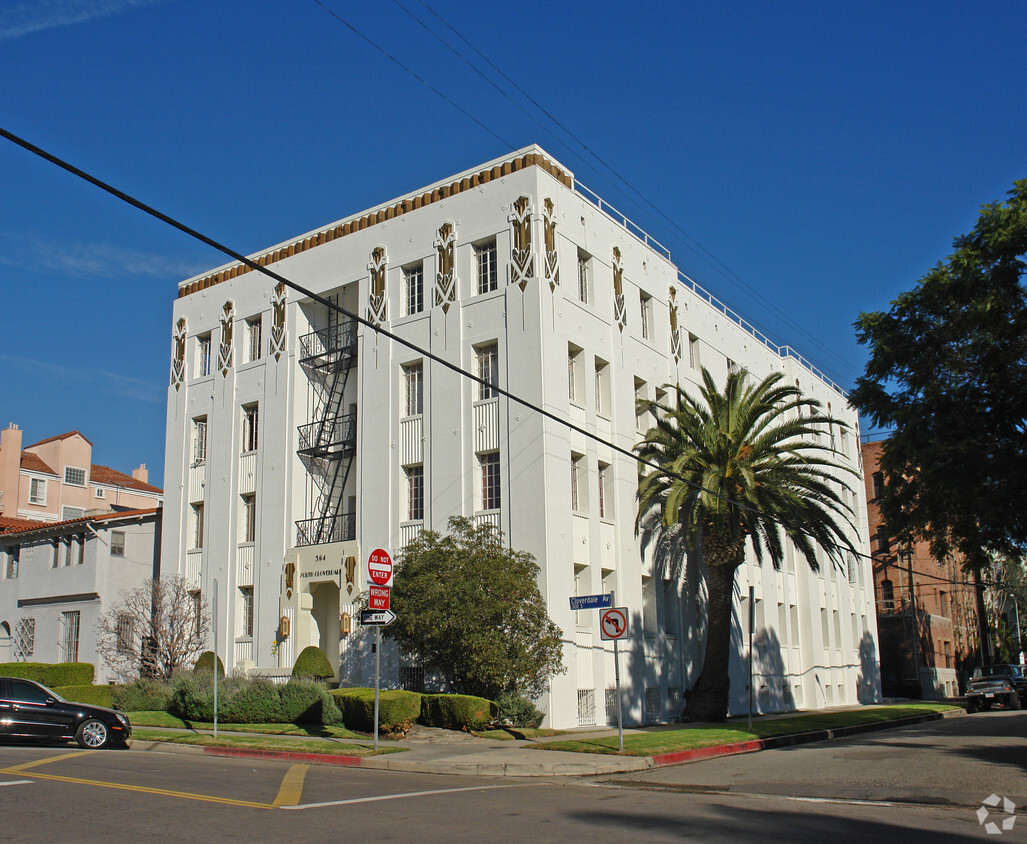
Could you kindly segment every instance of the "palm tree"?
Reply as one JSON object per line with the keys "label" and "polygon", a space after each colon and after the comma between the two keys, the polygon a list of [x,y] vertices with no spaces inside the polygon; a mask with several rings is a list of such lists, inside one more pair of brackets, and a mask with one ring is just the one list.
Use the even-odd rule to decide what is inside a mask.
{"label": "palm tree", "polygon": [[730,631],[735,573],[744,561],[747,542],[752,545],[757,562],[762,564],[765,551],[776,570],[783,559],[782,531],[815,572],[819,567],[815,548],[823,548],[831,560],[841,561],[845,551],[857,552],[841,523],[855,533],[852,514],[833,485],[845,474],[856,474],[832,460],[833,450],[820,444],[819,437],[831,424],[844,428],[845,424],[822,413],[819,401],[803,397],[798,388],[782,383],[783,375],[777,372],[754,384],[745,371],[729,373],[723,392],[719,393],[710,373],[704,367],[698,400],[677,385],[667,385],[670,400],[664,404],[648,401],[639,404],[656,412],[656,423],[634,450],[644,463],[640,467],[636,532],[646,516],[658,515],[663,530],[681,528],[689,548],[700,552],[707,571],[707,629],[705,658],[700,676],[686,695],[685,718],[702,721],[723,721],[728,708]]}

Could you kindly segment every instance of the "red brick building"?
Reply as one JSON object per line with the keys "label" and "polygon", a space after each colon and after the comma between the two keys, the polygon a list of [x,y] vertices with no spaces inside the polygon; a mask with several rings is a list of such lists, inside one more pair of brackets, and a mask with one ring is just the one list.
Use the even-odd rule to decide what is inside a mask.
{"label": "red brick building", "polygon": [[884,441],[861,444],[868,505],[868,524],[871,542],[880,649],[882,692],[885,696],[907,696],[937,698],[959,694],[969,671],[979,662],[979,647],[973,589],[955,556],[940,562],[933,557],[926,543],[913,543],[911,547],[900,546],[889,532],[877,503],[883,493],[884,479],[879,465]]}

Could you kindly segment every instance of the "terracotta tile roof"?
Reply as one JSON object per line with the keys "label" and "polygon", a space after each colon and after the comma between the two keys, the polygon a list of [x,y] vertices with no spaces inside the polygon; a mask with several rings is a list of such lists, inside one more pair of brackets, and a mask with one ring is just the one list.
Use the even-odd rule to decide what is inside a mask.
{"label": "terracotta tile roof", "polygon": [[92,446],[94,444],[77,430],[49,437],[27,446],[24,448],[30,448],[34,447],[57,440],[65,439],[76,435],[79,436]]}
{"label": "terracotta tile roof", "polygon": [[58,475],[50,466],[37,455],[31,452],[23,451],[21,457],[20,467],[24,470],[45,473],[56,476]]}
{"label": "terracotta tile roof", "polygon": [[36,528],[47,524],[31,520],[4,516],[0,516],[0,534]]}
{"label": "terracotta tile roof", "polygon": [[63,528],[90,522],[100,522],[151,515],[157,513],[157,508],[117,511],[56,522],[45,522],[20,519],[11,519],[0,516],[0,533],[8,535],[25,533],[56,528]]}
{"label": "terracotta tile roof", "polygon": [[162,489],[136,479],[129,475],[105,466],[93,464],[90,470],[90,482],[96,484],[104,484],[153,493],[162,494]]}

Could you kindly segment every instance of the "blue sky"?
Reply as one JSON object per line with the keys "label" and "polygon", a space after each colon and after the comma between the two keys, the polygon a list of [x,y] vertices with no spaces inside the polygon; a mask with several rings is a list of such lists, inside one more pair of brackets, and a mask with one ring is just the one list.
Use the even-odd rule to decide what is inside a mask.
{"label": "blue sky", "polygon": [[[851,385],[866,359],[850,327],[860,311],[881,309],[950,252],[952,238],[972,228],[980,204],[1001,199],[1016,178],[1027,178],[1027,56],[1021,47],[1027,11],[1023,2],[738,2],[698,3],[521,2],[508,4],[438,0],[364,3],[317,0],[9,0],[0,11],[0,124],[242,252],[255,251],[536,141],[590,187],[670,248],[677,265],[779,343],[791,344],[843,386]],[[224,262],[221,256],[5,141],[0,141],[1,426],[18,422],[29,442],[76,427],[94,442],[94,461],[127,471],[144,461],[161,484],[172,303],[180,279]],[[550,119],[480,58],[453,30],[477,48],[560,123]],[[452,45],[495,81],[498,91],[448,48]]]}

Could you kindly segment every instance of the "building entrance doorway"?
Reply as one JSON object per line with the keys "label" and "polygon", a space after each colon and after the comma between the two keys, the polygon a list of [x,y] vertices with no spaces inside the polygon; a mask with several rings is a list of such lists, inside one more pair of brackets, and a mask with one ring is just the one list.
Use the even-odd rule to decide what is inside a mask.
{"label": "building entrance doorway", "polygon": [[335,672],[338,672],[340,631],[340,592],[338,584],[334,582],[322,582],[309,585],[312,600],[311,611],[312,628],[311,633],[311,644],[317,644],[325,654]]}

